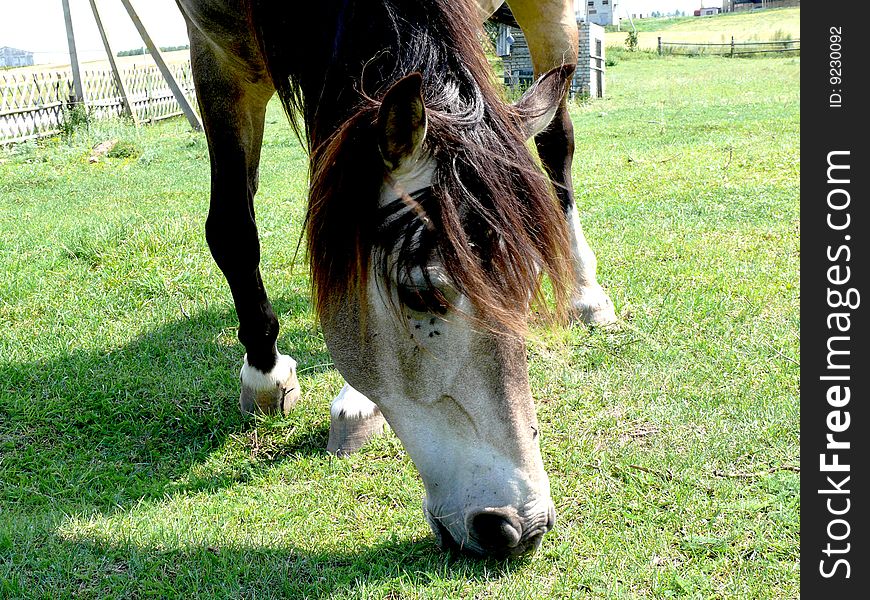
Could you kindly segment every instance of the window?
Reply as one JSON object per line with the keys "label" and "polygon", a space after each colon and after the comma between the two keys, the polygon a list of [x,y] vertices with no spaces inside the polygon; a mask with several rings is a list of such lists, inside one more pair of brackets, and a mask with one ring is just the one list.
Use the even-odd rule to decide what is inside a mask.
{"label": "window", "polygon": [[594,7],[595,3],[594,4],[594,0],[589,0],[587,4],[588,4],[589,7]]}
{"label": "window", "polygon": [[609,5],[609,0],[602,0],[602,4],[605,5]]}

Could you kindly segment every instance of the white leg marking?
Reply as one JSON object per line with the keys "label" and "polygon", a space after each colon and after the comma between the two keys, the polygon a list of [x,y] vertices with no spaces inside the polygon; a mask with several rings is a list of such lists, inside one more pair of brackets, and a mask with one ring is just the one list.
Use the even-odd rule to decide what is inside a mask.
{"label": "white leg marking", "polygon": [[289,356],[283,355],[279,353],[276,363],[272,370],[267,373],[261,371],[255,367],[250,366],[245,355],[244,362],[240,373],[240,377],[243,385],[256,391],[260,391],[273,389],[285,383],[291,376],[295,372],[297,364],[295,360]]}
{"label": "white leg marking", "polygon": [[378,410],[377,406],[365,396],[346,383],[336,398],[332,402],[330,411],[332,419],[354,419],[352,420],[364,419],[373,416]]}
{"label": "white leg marking", "polygon": [[571,209],[571,214],[568,222],[571,245],[575,283],[575,296],[572,301],[573,307],[580,319],[588,324],[607,325],[617,321],[614,307],[611,300],[598,283],[596,278],[597,262],[594,254],[585,238],[580,223],[578,211],[575,204]]}
{"label": "white leg marking", "polygon": [[569,232],[574,265],[575,282],[578,288],[597,286],[596,276],[597,262],[594,254],[584,236],[580,222],[578,211],[575,204],[571,209],[571,217],[569,220]]}

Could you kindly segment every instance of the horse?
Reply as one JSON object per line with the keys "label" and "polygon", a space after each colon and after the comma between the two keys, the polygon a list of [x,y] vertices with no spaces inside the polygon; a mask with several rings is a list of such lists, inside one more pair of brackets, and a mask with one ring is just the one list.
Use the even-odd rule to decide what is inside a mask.
{"label": "horse", "polygon": [[[328,0],[307,4],[303,22],[291,3],[262,0],[177,0],[189,30],[193,75],[211,162],[211,193],[205,232],[210,252],[228,282],[239,321],[238,338],[246,350],[240,374],[242,412],[289,413],[300,395],[295,360],[277,349],[279,327],[259,270],[260,252],[254,207],[266,106],[277,91],[295,131],[309,151],[309,201],[304,225],[315,309],[333,362],[346,383],[332,405],[328,451],[341,456],[355,451],[389,423],[422,476],[425,492],[422,510],[440,548],[455,547],[474,556],[508,557],[534,550],[554,524],[555,512],[541,455],[523,339],[531,303],[542,305],[541,276],[548,275],[557,307],[568,307],[589,323],[613,320],[612,304],[595,279],[595,263],[578,223],[570,176],[573,136],[565,98],[577,55],[577,32],[571,0],[512,0],[510,6],[527,35],[539,78],[513,106],[504,102],[481,48],[481,22],[499,3],[446,0]],[[546,175],[535,162],[525,141],[534,136]]]}

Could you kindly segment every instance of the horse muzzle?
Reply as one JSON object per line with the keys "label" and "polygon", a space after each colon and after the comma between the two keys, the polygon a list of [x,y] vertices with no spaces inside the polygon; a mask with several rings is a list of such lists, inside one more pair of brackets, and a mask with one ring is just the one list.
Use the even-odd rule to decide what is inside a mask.
{"label": "horse muzzle", "polygon": [[454,549],[476,558],[487,558],[504,559],[535,552],[540,545],[543,537],[555,525],[555,510],[551,501],[547,501],[546,510],[534,512],[522,518],[512,506],[498,509],[488,508],[469,511],[464,520],[443,518],[429,511],[424,500],[424,514],[435,536],[438,545],[442,550]]}

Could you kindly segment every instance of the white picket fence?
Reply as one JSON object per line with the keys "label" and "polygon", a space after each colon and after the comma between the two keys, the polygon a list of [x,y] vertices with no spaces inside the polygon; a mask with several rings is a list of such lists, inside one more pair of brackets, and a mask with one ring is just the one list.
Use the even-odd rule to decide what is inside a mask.
{"label": "white picket fence", "polygon": [[[0,72],[0,145],[55,135],[61,130],[73,104],[73,82],[71,70],[49,70],[17,74],[13,71]],[[121,75],[128,89],[130,104],[141,122],[152,122],[182,114],[180,107],[157,67],[152,65],[122,70]],[[110,69],[100,70],[82,70],[82,79],[86,108],[91,118],[102,119],[121,116],[123,109],[123,101]],[[190,62],[168,65],[191,104],[196,106]]]}

